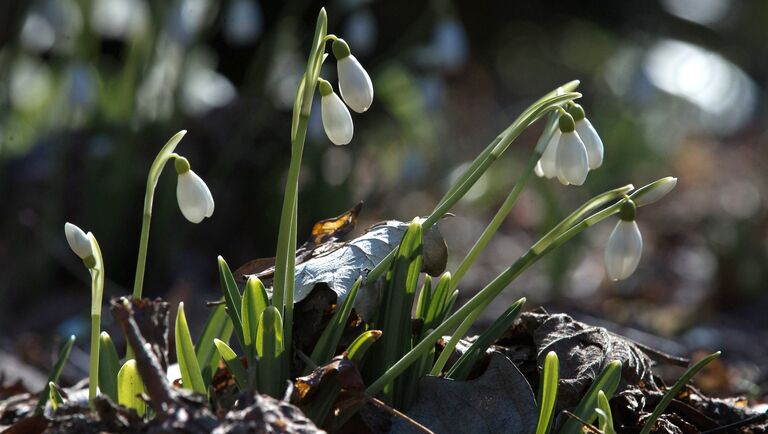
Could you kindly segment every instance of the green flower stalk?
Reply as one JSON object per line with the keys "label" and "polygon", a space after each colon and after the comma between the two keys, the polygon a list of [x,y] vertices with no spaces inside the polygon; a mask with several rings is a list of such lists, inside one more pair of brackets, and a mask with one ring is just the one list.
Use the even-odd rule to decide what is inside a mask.
{"label": "green flower stalk", "polygon": [[87,234],[78,227],[70,223],[65,223],[65,236],[73,252],[81,258],[91,275],[91,330],[89,376],[89,402],[92,404],[98,390],[100,331],[101,308],[104,285],[104,264],[100,248],[96,239],[92,233],[88,232]]}
{"label": "green flower stalk", "polygon": [[200,223],[204,218],[212,215],[214,208],[214,201],[209,189],[203,180],[191,170],[188,160],[173,152],[186,133],[183,129],[170,138],[157,155],[150,168],[147,180],[144,202],[142,223],[133,292],[133,298],[138,299],[142,297],[144,276],[145,272],[150,226],[154,199],[154,194],[159,178],[166,163],[171,159],[176,159],[175,166],[178,177],[177,188],[177,198],[180,210],[186,219],[193,223]]}
{"label": "green flower stalk", "polygon": [[[635,194],[626,197],[626,193],[632,190],[631,186],[625,186],[594,198],[583,205],[525,252],[520,258],[439,325],[393,365],[386,372],[367,388],[367,393],[373,395],[378,393],[395,378],[400,375],[426,352],[444,335],[450,332],[477,309],[482,309],[500,294],[515,279],[553,249],[561,245],[586,229],[617,213],[627,201],[636,199]],[[613,197],[614,201],[617,196],[625,196],[609,206],[590,215],[597,203],[607,204],[606,197]],[[652,194],[656,188],[663,188],[663,183],[655,183],[640,189],[635,193]]]}

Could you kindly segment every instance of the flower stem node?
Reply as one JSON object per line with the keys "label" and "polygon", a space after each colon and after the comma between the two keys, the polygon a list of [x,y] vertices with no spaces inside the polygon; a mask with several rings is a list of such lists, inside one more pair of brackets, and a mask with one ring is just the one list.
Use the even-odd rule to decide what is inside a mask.
{"label": "flower stem node", "polygon": [[559,128],[562,133],[566,133],[575,131],[575,123],[574,119],[569,113],[563,112],[560,117],[558,123],[559,121]]}
{"label": "flower stem node", "polygon": [[89,269],[93,268],[96,264],[93,251],[93,247],[87,234],[80,227],[68,222],[65,225],[65,235],[68,243],[73,252],[84,261],[86,265]]}
{"label": "flower stem node", "polygon": [[337,60],[341,60],[351,55],[351,51],[348,45],[344,39],[338,38],[332,43],[332,51],[334,55]]}
{"label": "flower stem node", "polygon": [[336,145],[344,145],[349,144],[353,136],[354,128],[351,116],[347,108],[339,97],[334,93],[331,84],[325,80],[320,79],[319,84],[319,88],[321,96],[321,116],[325,132],[329,139]]}
{"label": "flower stem node", "polygon": [[184,168],[184,164],[178,164],[180,160],[187,161],[182,158],[176,158],[176,167],[178,175],[177,180],[177,197],[179,208],[186,219],[193,223],[200,223],[204,218],[212,216],[214,209],[214,200],[208,187],[204,181],[193,171],[189,169],[189,162],[186,163],[186,171],[178,171]]}
{"label": "flower stem node", "polygon": [[191,168],[190,164],[186,158],[179,156],[178,155],[175,159],[174,164],[176,171],[178,175],[181,175],[191,170]]}
{"label": "flower stem node", "polygon": [[634,221],[636,216],[636,204],[632,200],[628,200],[624,203],[623,203],[619,212],[619,216],[620,220],[625,221]]}

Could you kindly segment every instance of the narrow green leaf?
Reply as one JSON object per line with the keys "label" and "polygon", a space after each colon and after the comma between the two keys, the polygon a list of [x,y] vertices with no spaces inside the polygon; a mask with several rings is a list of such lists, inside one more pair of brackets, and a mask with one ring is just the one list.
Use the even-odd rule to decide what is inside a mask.
{"label": "narrow green leaf", "polygon": [[256,276],[250,276],[246,284],[243,295],[241,312],[242,318],[244,343],[249,363],[254,359],[255,355],[254,343],[259,319],[261,314],[269,304],[268,296],[265,288],[262,282]]}
{"label": "narrow green leaf", "polygon": [[452,277],[450,272],[444,272],[441,276],[433,292],[427,307],[426,313],[424,317],[424,330],[434,328],[435,324],[439,324],[441,317],[445,315],[446,306],[451,294],[450,290]]}
{"label": "narrow green leaf", "polygon": [[99,388],[101,392],[106,395],[115,402],[117,401],[117,375],[121,366],[118,354],[110,335],[104,331],[100,333],[99,362]]}
{"label": "narrow green leaf", "polygon": [[598,408],[595,410],[599,418],[599,427],[600,431],[604,434],[615,434],[615,433],[611,410],[608,399],[602,390],[598,392]]}
{"label": "narrow green leaf", "polygon": [[477,362],[486,352],[489,347],[507,331],[522,309],[525,299],[522,299],[516,302],[501,315],[496,320],[488,329],[484,331],[451,368],[445,376],[455,380],[465,380]]}
{"label": "narrow green leaf", "polygon": [[214,338],[213,341],[221,357],[229,369],[233,376],[238,388],[242,391],[249,390],[248,383],[248,374],[245,368],[236,354],[225,342]]}
{"label": "narrow green leaf", "polygon": [[[602,390],[608,399],[612,397],[619,384],[621,377],[622,364],[617,359],[608,363],[587,391],[573,413],[581,419],[589,423],[593,422],[597,416],[594,410],[598,404],[598,395]],[[577,419],[569,418],[561,430],[559,434],[580,434],[582,431],[582,424]]]}
{"label": "narrow green leaf", "polygon": [[369,330],[360,334],[348,347],[346,351],[348,359],[356,363],[359,369],[362,364],[365,355],[368,349],[381,337],[382,333],[380,330]]}
{"label": "narrow green leaf", "polygon": [[175,325],[175,332],[176,354],[182,378],[182,383],[183,387],[207,396],[207,389],[204,383],[191,338],[184,311],[184,302],[179,303]]}
{"label": "narrow green leaf", "polygon": [[124,363],[117,375],[117,384],[118,404],[126,407],[135,410],[139,416],[143,416],[146,412],[146,404],[140,395],[145,392],[145,388],[137,368],[136,362],[133,358]]}
{"label": "narrow green leaf", "polygon": [[431,278],[429,275],[425,275],[424,282],[422,287],[419,293],[415,315],[415,318],[420,319],[423,321],[426,317],[429,305],[433,297],[432,292]]}
{"label": "narrow green leaf", "polygon": [[539,403],[539,416],[537,425],[536,434],[546,434],[549,432],[557,395],[557,391],[559,378],[559,362],[556,352],[549,352],[545,358],[540,386]]}
{"label": "narrow green leaf", "polygon": [[51,403],[52,408],[54,412],[58,409],[58,407],[64,403],[64,399],[59,392],[55,383],[49,381],[48,386],[50,392],[49,395],[49,399]]}
{"label": "narrow green leaf", "polygon": [[200,335],[195,345],[198,364],[202,370],[202,376],[206,385],[209,385],[218,367],[220,356],[214,345],[214,339],[219,339],[225,342],[229,342],[233,331],[232,321],[228,316],[224,305],[217,305],[212,309]]}
{"label": "narrow green leaf", "polygon": [[311,360],[317,365],[322,365],[330,361],[335,354],[338,345],[350,316],[360,285],[361,287],[362,277],[359,277],[354,283],[348,293],[346,298],[341,304],[337,306],[334,314],[318,340],[310,356]]}
{"label": "narrow green leaf", "polygon": [[[381,342],[376,346],[375,371],[379,376],[411,349],[413,336],[411,322],[411,312],[420,272],[422,259],[423,237],[422,224],[417,218],[409,224],[399,246],[387,280],[387,284],[380,313],[382,335]],[[401,408],[406,389],[411,387],[415,388],[417,384],[409,384],[403,379],[399,379],[385,388],[384,395],[394,407]]]}
{"label": "narrow green leaf", "polygon": [[646,421],[640,433],[641,434],[649,434],[654,427],[656,421],[661,415],[672,400],[676,397],[678,393],[689,380],[705,366],[718,357],[722,352],[717,352],[709,355],[692,366],[684,373],[664,395],[661,400],[657,405],[650,417]]}
{"label": "narrow green leaf", "polygon": [[[75,336],[71,335],[69,339],[63,344],[59,352],[57,360],[50,373],[48,379],[48,383],[52,382],[54,383],[58,382],[60,376],[64,366],[69,358],[70,353],[75,341]],[[41,414],[47,401],[50,397],[50,389],[47,383],[45,387],[41,392],[35,409],[35,414]]]}
{"label": "narrow green leaf", "polygon": [[219,275],[227,312],[232,322],[235,333],[241,346],[245,348],[245,343],[240,310],[242,303],[242,298],[231,271],[223,257],[219,256],[218,261]]}
{"label": "narrow green leaf", "polygon": [[262,313],[258,324],[256,338],[256,349],[259,360],[257,368],[257,379],[260,392],[264,393],[276,398],[281,398],[285,386],[282,374],[283,334],[282,320],[279,310],[274,306],[268,306]]}

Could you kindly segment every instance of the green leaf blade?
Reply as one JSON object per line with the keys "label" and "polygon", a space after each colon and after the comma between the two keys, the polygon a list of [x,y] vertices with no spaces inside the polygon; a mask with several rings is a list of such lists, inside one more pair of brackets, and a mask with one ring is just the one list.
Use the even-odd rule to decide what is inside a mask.
{"label": "green leaf blade", "polygon": [[38,401],[35,408],[35,414],[41,414],[47,401],[50,397],[50,389],[49,384],[52,382],[57,383],[61,374],[62,370],[68,359],[72,348],[76,339],[74,335],[71,335],[67,341],[62,346],[59,352],[56,363],[54,365],[50,373],[45,388],[40,393]]}
{"label": "green leaf blade", "polygon": [[240,310],[242,305],[242,297],[232,274],[231,270],[223,257],[218,256],[218,265],[220,280],[226,307],[226,311],[232,322],[235,333],[241,346],[245,348],[245,342]]}
{"label": "green leaf blade", "polygon": [[190,334],[184,311],[184,303],[180,301],[175,324],[176,354],[182,378],[183,387],[207,396],[207,389],[204,382]]}
{"label": "green leaf blade", "polygon": [[[593,422],[597,416],[596,412],[594,411],[598,404],[598,395],[601,390],[608,399],[612,397],[619,385],[621,378],[622,362],[615,360],[608,363],[587,391],[573,413],[578,417],[589,423]],[[581,422],[575,419],[570,418],[559,432],[562,434],[577,434],[581,433]]]}
{"label": "green leaf blade", "polygon": [[549,432],[557,395],[557,391],[559,378],[559,361],[556,352],[549,352],[545,358],[541,380],[539,402],[539,416],[536,430],[536,434],[546,434]]}
{"label": "green leaf blade", "polygon": [[101,392],[106,395],[115,402],[117,402],[117,376],[121,366],[119,357],[115,346],[110,336],[107,332],[102,332],[100,335],[99,360],[99,388]]}
{"label": "green leaf blade", "polygon": [[224,305],[217,305],[212,309],[201,333],[195,345],[198,364],[201,368],[203,379],[206,385],[209,385],[218,367],[220,356],[214,344],[214,339],[219,339],[225,342],[229,342],[234,329],[232,322],[227,313]]}
{"label": "green leaf blade", "polygon": [[237,387],[242,391],[249,390],[248,373],[241,363],[239,358],[233,350],[224,342],[218,339],[214,339],[214,344],[225,363],[234,377]]}
{"label": "green leaf blade", "polygon": [[336,310],[331,319],[318,340],[310,356],[311,360],[317,365],[322,365],[330,361],[334,355],[352,311],[357,294],[363,278],[359,277],[353,284],[341,306],[337,306]]}
{"label": "green leaf blade", "polygon": [[122,405],[128,408],[136,411],[138,415],[143,417],[146,413],[146,403],[141,399],[140,395],[145,392],[145,388],[134,359],[130,359],[124,363],[117,375],[117,384],[118,404]]}
{"label": "green leaf blade", "polygon": [[257,379],[260,392],[265,393],[276,398],[280,398],[284,389],[282,370],[282,356],[284,351],[283,342],[283,327],[281,315],[277,307],[269,306],[262,313],[258,325],[256,337],[256,349],[259,360],[257,368]]}

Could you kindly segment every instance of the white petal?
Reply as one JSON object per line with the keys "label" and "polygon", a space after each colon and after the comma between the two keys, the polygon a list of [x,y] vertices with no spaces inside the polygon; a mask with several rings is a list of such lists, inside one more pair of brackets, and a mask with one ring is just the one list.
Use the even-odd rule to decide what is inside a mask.
{"label": "white petal", "polygon": [[177,183],[177,198],[180,210],[186,219],[193,223],[200,223],[204,218],[212,215],[214,208],[214,203],[212,195],[208,187],[205,183],[197,174],[191,170],[178,176]]}
{"label": "white petal", "polygon": [[326,134],[331,141],[337,145],[345,145],[349,143],[353,136],[353,124],[351,116],[348,110],[339,97],[334,93],[321,97],[321,112],[323,124]]}
{"label": "white petal", "polygon": [[541,158],[537,163],[534,169],[535,174],[539,177],[543,177],[544,175],[542,167]]}
{"label": "white petal", "polygon": [[83,259],[93,255],[92,245],[90,240],[84,231],[77,226],[68,222],[65,225],[65,235],[68,243],[73,252],[79,257]]}
{"label": "white petal", "polygon": [[586,178],[589,170],[587,153],[583,143],[576,132],[562,133],[558,142],[556,160],[558,177],[562,183],[566,184],[582,185]]}
{"label": "white petal", "polygon": [[625,279],[631,275],[637,267],[641,257],[643,244],[641,234],[635,221],[626,221],[620,220],[610,235],[605,252],[605,258],[606,270],[609,278],[615,281]]}
{"label": "white petal", "polygon": [[557,164],[556,159],[558,143],[561,135],[561,133],[558,128],[553,134],[548,143],[540,161],[543,175],[550,179],[557,176]]}
{"label": "white petal", "polygon": [[584,144],[588,157],[589,167],[590,171],[599,168],[602,164],[604,156],[604,147],[601,139],[593,126],[588,119],[585,118],[576,122],[575,127],[576,131]]}
{"label": "white petal", "polygon": [[337,61],[337,69],[340,93],[347,105],[353,110],[359,113],[366,112],[371,105],[373,100],[373,88],[371,80],[368,74],[353,54]]}

